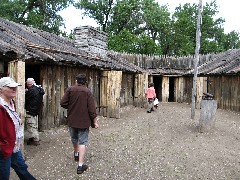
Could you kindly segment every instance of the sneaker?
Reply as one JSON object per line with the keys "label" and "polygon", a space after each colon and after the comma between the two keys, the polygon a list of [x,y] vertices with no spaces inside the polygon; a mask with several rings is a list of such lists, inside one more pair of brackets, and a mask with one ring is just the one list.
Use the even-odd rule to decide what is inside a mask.
{"label": "sneaker", "polygon": [[78,166],[77,170],[77,174],[81,174],[88,169],[88,166],[85,164],[81,165],[83,166]]}
{"label": "sneaker", "polygon": [[74,160],[78,162],[79,160],[79,152],[78,155],[75,155],[75,151],[74,154]]}
{"label": "sneaker", "polygon": [[151,113],[151,111],[147,111],[147,113]]}
{"label": "sneaker", "polygon": [[33,141],[28,140],[27,143],[27,145],[33,145],[37,146],[40,145],[39,141],[35,141],[31,140]]}

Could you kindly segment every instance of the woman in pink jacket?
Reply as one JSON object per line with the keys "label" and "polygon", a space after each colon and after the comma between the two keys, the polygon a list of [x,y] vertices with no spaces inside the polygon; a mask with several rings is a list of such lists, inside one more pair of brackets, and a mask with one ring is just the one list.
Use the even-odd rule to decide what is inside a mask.
{"label": "woman in pink jacket", "polygon": [[154,105],[154,100],[156,97],[156,93],[154,87],[154,83],[150,83],[148,89],[146,91],[146,97],[148,101],[148,107],[147,112],[150,113],[155,109],[153,109]]}
{"label": "woman in pink jacket", "polygon": [[12,98],[16,97],[16,92],[17,88],[20,84],[16,83],[12,78],[8,77],[4,77],[0,79],[0,180],[9,180],[10,174],[10,168],[13,168],[20,179],[21,180],[36,180],[27,170],[28,166],[26,165],[21,152],[21,146],[23,142],[23,130],[21,126],[21,120],[16,110],[15,104]]}

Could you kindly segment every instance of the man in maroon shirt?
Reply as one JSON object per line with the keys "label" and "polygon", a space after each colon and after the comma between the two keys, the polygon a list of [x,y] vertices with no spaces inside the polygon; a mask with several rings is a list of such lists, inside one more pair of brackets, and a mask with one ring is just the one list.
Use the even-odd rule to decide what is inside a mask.
{"label": "man in maroon shirt", "polygon": [[97,120],[96,108],[94,99],[92,94],[90,90],[86,86],[86,75],[82,74],[76,75],[76,84],[68,88],[65,93],[61,100],[60,104],[63,108],[67,109],[67,123],[68,125],[72,143],[73,143],[75,161],[79,162],[77,169],[77,174],[80,174],[87,170],[88,166],[84,162],[84,155],[86,151],[86,146],[88,143],[89,127],[98,128],[99,126]]}

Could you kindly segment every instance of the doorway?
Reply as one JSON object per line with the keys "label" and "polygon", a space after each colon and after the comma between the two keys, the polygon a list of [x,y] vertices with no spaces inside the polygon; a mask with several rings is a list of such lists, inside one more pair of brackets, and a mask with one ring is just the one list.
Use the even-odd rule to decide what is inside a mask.
{"label": "doorway", "polygon": [[159,101],[162,101],[162,77],[160,76],[153,76],[153,80],[155,91],[156,91],[156,95]]}
{"label": "doorway", "polygon": [[175,77],[169,77],[169,97],[168,102],[175,102]]}
{"label": "doorway", "polygon": [[37,85],[41,85],[40,74],[40,65],[27,65],[26,63],[25,70],[25,78],[27,81],[27,78],[33,78],[35,81]]}

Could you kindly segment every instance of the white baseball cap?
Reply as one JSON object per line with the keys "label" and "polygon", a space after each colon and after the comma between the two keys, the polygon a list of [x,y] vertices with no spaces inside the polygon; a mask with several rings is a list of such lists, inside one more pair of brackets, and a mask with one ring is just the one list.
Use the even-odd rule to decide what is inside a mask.
{"label": "white baseball cap", "polygon": [[3,86],[11,87],[15,87],[20,86],[22,85],[18,83],[13,80],[12,78],[8,77],[2,77],[0,80],[0,87],[5,87]]}
{"label": "white baseball cap", "polygon": [[35,82],[34,78],[27,78],[27,81],[25,82],[31,82],[29,83]]}

